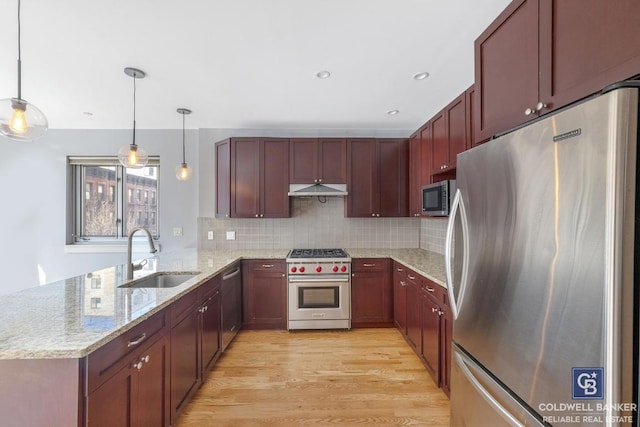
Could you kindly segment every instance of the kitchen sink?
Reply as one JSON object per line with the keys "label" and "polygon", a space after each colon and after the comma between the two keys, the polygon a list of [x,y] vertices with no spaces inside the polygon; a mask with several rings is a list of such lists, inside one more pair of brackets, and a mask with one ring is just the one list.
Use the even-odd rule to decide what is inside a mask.
{"label": "kitchen sink", "polygon": [[118,287],[124,288],[170,288],[178,286],[201,273],[199,272],[158,272],[126,283]]}

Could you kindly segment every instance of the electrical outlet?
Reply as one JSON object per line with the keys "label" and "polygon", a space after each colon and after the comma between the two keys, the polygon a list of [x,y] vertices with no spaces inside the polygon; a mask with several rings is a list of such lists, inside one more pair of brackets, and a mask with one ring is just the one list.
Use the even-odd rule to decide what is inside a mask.
{"label": "electrical outlet", "polygon": [[226,234],[226,240],[236,240],[236,235],[235,231],[227,231]]}
{"label": "electrical outlet", "polygon": [[177,237],[181,237],[183,234],[183,228],[181,227],[174,227],[173,230],[173,236]]}
{"label": "electrical outlet", "polygon": [[208,231],[207,236],[208,240],[212,240],[214,239],[214,235],[213,231]]}

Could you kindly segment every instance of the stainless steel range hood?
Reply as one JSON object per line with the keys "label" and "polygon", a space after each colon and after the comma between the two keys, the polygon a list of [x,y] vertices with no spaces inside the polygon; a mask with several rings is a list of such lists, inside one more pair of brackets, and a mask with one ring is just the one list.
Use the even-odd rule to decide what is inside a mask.
{"label": "stainless steel range hood", "polygon": [[346,189],[346,184],[290,184],[288,196],[297,197],[329,196],[336,197],[334,196],[343,197],[348,195]]}

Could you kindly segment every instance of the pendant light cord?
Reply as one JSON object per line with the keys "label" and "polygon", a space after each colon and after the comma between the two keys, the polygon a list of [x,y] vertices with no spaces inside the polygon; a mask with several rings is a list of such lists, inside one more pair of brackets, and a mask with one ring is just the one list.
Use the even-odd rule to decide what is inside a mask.
{"label": "pendant light cord", "polygon": [[21,100],[22,99],[21,94],[21,13],[20,15],[21,7],[21,2],[22,1],[18,0],[18,94],[17,98]]}
{"label": "pendant light cord", "polygon": [[183,160],[183,164],[187,163],[186,162],[185,155],[185,113],[182,113],[183,118],[182,135],[182,142]]}
{"label": "pendant light cord", "polygon": [[132,145],[135,146],[136,144],[135,140],[136,128],[136,81],[137,75],[134,71],[133,78],[133,140]]}

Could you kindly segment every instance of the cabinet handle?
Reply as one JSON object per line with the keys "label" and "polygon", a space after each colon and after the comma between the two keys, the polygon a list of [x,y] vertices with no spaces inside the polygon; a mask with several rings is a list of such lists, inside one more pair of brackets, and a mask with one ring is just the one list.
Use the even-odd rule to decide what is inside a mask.
{"label": "cabinet handle", "polygon": [[424,289],[429,292],[432,293],[436,290],[433,288],[431,288],[427,286],[426,285]]}
{"label": "cabinet handle", "polygon": [[432,313],[437,313],[439,310],[436,308],[432,308],[431,311],[432,309]]}
{"label": "cabinet handle", "polygon": [[255,214],[255,217],[258,218],[259,216],[259,214]]}
{"label": "cabinet handle", "polygon": [[236,329],[236,325],[234,325],[230,328],[230,332],[232,332]]}
{"label": "cabinet handle", "polygon": [[140,371],[142,367],[142,363],[141,361],[137,363],[133,363],[135,364],[133,366],[139,371]]}
{"label": "cabinet handle", "polygon": [[363,266],[366,267],[374,267],[377,265],[374,263],[364,263]]}
{"label": "cabinet handle", "polygon": [[135,339],[129,341],[127,347],[130,347],[135,346],[139,344],[146,339],[146,333],[143,333]]}
{"label": "cabinet handle", "polygon": [[314,179],[314,183],[318,183],[318,179]]}
{"label": "cabinet handle", "polygon": [[261,218],[265,215],[262,214],[260,214],[260,218]]}
{"label": "cabinet handle", "polygon": [[403,272],[404,270],[401,268],[397,268],[395,269],[399,272]]}
{"label": "cabinet handle", "polygon": [[275,266],[272,264],[262,264],[262,268],[272,268]]}
{"label": "cabinet handle", "polygon": [[371,216],[374,217],[375,217],[375,213],[372,213]]}
{"label": "cabinet handle", "polygon": [[406,286],[408,285],[403,281],[400,281],[401,286],[405,287]]}
{"label": "cabinet handle", "polygon": [[322,181],[322,179],[318,179],[318,183],[321,183]]}
{"label": "cabinet handle", "polygon": [[148,355],[146,355],[143,359],[144,362],[147,363],[150,361],[150,356]]}
{"label": "cabinet handle", "polygon": [[232,271],[229,271],[224,274],[222,278],[223,282],[225,280],[227,280],[235,276],[240,273],[240,269],[241,268],[237,267]]}
{"label": "cabinet handle", "polygon": [[415,280],[415,276],[411,276],[410,274],[407,274],[407,277],[411,280]]}
{"label": "cabinet handle", "polygon": [[524,113],[528,116],[538,113],[543,109],[548,107],[548,105],[547,104],[540,101],[536,104],[536,106],[532,108],[527,108]]}

